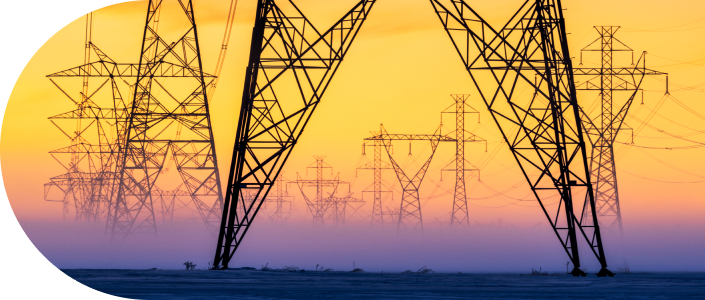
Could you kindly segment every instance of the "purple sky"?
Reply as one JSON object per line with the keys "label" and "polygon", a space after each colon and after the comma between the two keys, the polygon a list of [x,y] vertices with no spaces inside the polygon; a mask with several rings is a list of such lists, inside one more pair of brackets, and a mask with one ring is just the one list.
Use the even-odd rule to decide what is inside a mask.
{"label": "purple sky", "polygon": [[[465,229],[427,227],[424,234],[397,234],[392,226],[381,230],[374,230],[366,225],[331,226],[320,228],[304,225],[254,224],[230,267],[250,266],[258,268],[268,263],[273,268],[292,266],[313,270],[317,264],[336,270],[352,270],[354,260],[357,267],[370,271],[400,272],[409,269],[416,270],[424,266],[442,272],[530,272],[532,267],[556,272],[565,270],[568,259],[548,225],[533,228],[526,226],[513,227],[506,220],[503,226]],[[204,268],[213,257],[216,242],[205,234],[201,223],[162,226],[158,238],[132,238],[122,243],[110,243],[101,230],[72,223],[37,223],[25,222],[22,227],[41,252],[59,268],[147,268],[180,269],[184,261],[191,261]],[[663,228],[643,226],[625,230],[626,240],[605,238],[609,266],[613,270],[627,262],[632,271],[704,271],[705,231],[700,227],[675,227]],[[582,247],[582,266],[588,268],[588,272],[595,273],[600,265]]]}

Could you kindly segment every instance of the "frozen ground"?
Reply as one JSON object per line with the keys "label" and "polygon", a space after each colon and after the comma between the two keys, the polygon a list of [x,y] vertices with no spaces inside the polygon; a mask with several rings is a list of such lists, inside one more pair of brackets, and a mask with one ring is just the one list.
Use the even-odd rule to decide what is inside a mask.
{"label": "frozen ground", "polygon": [[270,272],[250,270],[209,271],[203,270],[186,271],[182,270],[91,270],[74,269],[62,271],[80,282],[94,289],[121,297],[141,299],[324,299],[344,298],[365,299],[464,299],[468,298],[481,299],[705,299],[705,273],[644,273],[618,274],[613,278],[599,278],[592,274],[587,277],[557,276],[533,276],[514,274],[418,274],[327,272]]}

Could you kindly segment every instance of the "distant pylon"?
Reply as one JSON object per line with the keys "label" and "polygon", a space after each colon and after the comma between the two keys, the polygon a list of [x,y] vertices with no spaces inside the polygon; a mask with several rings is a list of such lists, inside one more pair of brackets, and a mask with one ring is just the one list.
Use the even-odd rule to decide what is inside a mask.
{"label": "distant pylon", "polygon": [[156,198],[156,202],[160,203],[162,218],[162,223],[173,224],[174,213],[176,206],[176,200],[180,198],[187,198],[191,196],[187,192],[182,190],[182,185],[180,185],[173,190],[165,191],[157,187],[158,186],[153,187],[152,194],[153,199]]}
{"label": "distant pylon", "polygon": [[[185,31],[175,42],[167,42],[156,32],[163,1],[149,0],[135,91],[131,104],[130,115],[118,165],[119,174],[116,199],[113,204],[108,229],[113,239],[122,239],[133,233],[145,233],[156,234],[157,229],[155,221],[152,191],[168,157],[173,158],[182,181],[208,230],[215,236],[223,201],[207,96],[207,87],[215,77],[203,72],[198,35],[192,1],[178,1],[183,14],[181,21]],[[168,82],[163,78],[171,78]]]}
{"label": "distant pylon", "polygon": [[[340,185],[348,185],[348,190],[345,192],[349,192],[349,183],[339,180],[339,173],[332,179],[325,179],[323,173],[324,169],[332,169],[331,166],[324,162],[325,156],[314,156],[315,162],[306,168],[315,169],[316,175],[316,180],[304,180],[297,172],[297,180],[289,183],[296,184],[299,188],[301,193],[313,217],[313,224],[317,226],[323,226],[326,214],[333,205],[333,199],[338,191]],[[305,187],[316,187],[316,195],[313,200],[305,193]],[[335,210],[334,215],[335,218]]]}
{"label": "distant pylon", "polygon": [[[116,134],[121,128],[118,120],[125,117],[126,113],[122,94],[129,94],[130,86],[124,79],[123,74],[110,69],[115,63],[92,42],[94,13],[86,15],[86,33],[84,47],[84,62],[80,66],[47,75],[48,79],[70,100],[77,106],[74,110],[50,117],[49,120],[65,135],[71,139],[70,146],[51,151],[50,154],[66,168],[66,173],[52,178],[44,187],[44,200],[63,202],[64,219],[68,211],[70,199],[74,202],[76,221],[99,222],[105,220],[113,194],[113,184],[117,157]],[[64,86],[72,78],[81,80],[81,87],[78,97],[72,95],[72,91],[67,91]],[[89,86],[90,78],[97,78],[101,84]],[[96,61],[91,61],[92,53],[97,57]],[[119,87],[123,82],[128,87]]]}
{"label": "distant pylon", "polygon": [[[281,172],[276,181],[275,187],[275,193],[270,197],[266,199],[265,204],[269,210],[273,204],[274,208],[270,215],[269,220],[281,223],[289,218],[293,196],[289,195],[286,185],[284,176],[284,172]],[[285,204],[288,204],[288,208],[285,208]]]}
{"label": "distant pylon", "polygon": [[[442,171],[455,171],[455,183],[454,198],[450,223],[451,227],[469,227],[469,216],[466,191],[465,171],[480,171],[476,168],[466,169],[466,163],[472,165],[470,162],[465,159],[465,143],[470,142],[487,142],[465,129],[465,114],[478,114],[480,113],[466,102],[470,99],[470,95],[455,94],[450,96],[454,99],[454,104],[447,108],[442,113],[454,114],[456,127],[455,130],[456,155],[454,161],[455,165],[455,169],[443,169]],[[452,111],[447,110],[454,107]],[[465,110],[469,107],[470,111]]]}
{"label": "distant pylon", "polygon": [[[389,134],[381,124],[379,132],[372,132],[373,136],[365,139],[367,141],[373,141],[377,140],[381,141],[384,146],[402,188],[402,196],[397,227],[397,232],[412,231],[416,231],[423,232],[423,222],[419,192],[419,189],[436,151],[437,147],[440,142],[446,142],[455,141],[455,139],[441,135],[439,130],[435,133],[430,135],[424,134],[419,135],[415,134]],[[411,141],[430,141],[431,145],[431,153],[429,157],[418,171],[410,178],[399,164],[394,159],[391,152],[392,142],[396,140]]]}
{"label": "distant pylon", "polygon": [[372,145],[366,141],[363,144],[363,155],[366,155],[366,147],[373,147],[373,160],[370,164],[369,162],[362,167],[358,168],[360,170],[373,170],[373,178],[372,191],[363,190],[363,200],[366,193],[373,193],[373,201],[371,219],[371,224],[374,226],[384,226],[384,214],[382,202],[383,199],[382,194],[390,194],[393,192],[389,190],[383,190],[382,176],[383,170],[393,169],[390,164],[382,160],[382,140],[371,140]]}
{"label": "distant pylon", "polygon": [[385,219],[388,223],[393,224],[398,224],[400,213],[400,212],[399,208],[395,208],[393,209],[389,207],[385,207],[385,211],[383,213]]}
{"label": "distant pylon", "polygon": [[331,205],[334,213],[334,218],[336,225],[342,225],[346,224],[348,208],[354,209],[351,215],[353,215],[358,212],[361,207],[366,203],[364,200],[353,197],[353,193],[351,192],[346,195],[341,197],[330,196]]}
{"label": "distant pylon", "polygon": [[[595,201],[597,218],[603,230],[623,232],[621,211],[614,154],[614,143],[619,132],[623,129],[624,121],[646,75],[666,75],[668,74],[646,68],[646,52],[643,52],[635,65],[633,50],[614,37],[620,26],[598,26],[594,28],[600,36],[581,50],[581,56],[580,66],[584,65],[582,52],[601,52],[601,66],[592,68],[586,67],[574,68],[574,75],[590,76],[585,82],[576,82],[577,90],[599,91],[601,98],[599,111],[593,118],[585,106],[581,106],[581,118],[586,129],[586,133],[592,145],[590,165],[591,179],[595,187]],[[631,52],[631,67],[614,67],[613,62],[616,52]],[[625,91],[629,92],[628,98],[617,103],[612,94],[619,91]],[[593,218],[587,209],[584,213],[583,220],[589,224]],[[615,105],[619,110],[615,111]]]}

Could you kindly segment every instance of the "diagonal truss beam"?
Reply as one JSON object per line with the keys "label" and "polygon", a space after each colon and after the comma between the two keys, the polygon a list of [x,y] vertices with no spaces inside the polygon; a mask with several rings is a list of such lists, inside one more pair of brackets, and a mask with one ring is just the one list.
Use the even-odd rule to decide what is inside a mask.
{"label": "diagonal truss beam", "polygon": [[326,32],[319,32],[292,1],[280,7],[282,1],[268,0],[258,0],[256,16],[234,150],[216,251],[213,263],[213,268],[226,269],[295,145],[369,13],[376,0],[361,0]]}
{"label": "diagonal truss beam", "polygon": [[[180,20],[186,27],[184,34],[174,42],[166,42],[156,31],[163,0],[149,0],[139,65],[127,69],[137,71],[135,89],[124,136],[119,144],[121,148],[118,168],[117,193],[107,227],[113,239],[122,239],[134,233],[156,233],[156,228],[153,197],[159,195],[156,184],[168,157],[172,157],[185,187],[210,233],[214,236],[217,231],[223,200],[207,96],[207,87],[214,79],[203,71],[198,35],[192,0],[177,0],[183,13]],[[170,78],[171,85],[166,83],[165,77]],[[111,69],[117,73],[121,70]]]}
{"label": "diagonal truss beam", "polygon": [[[572,275],[586,275],[580,268],[578,237],[585,242],[602,267],[598,276],[613,275],[607,268],[599,227],[595,219],[591,225],[585,224],[575,215],[582,215],[573,203],[579,203],[584,199],[584,210],[595,211],[594,195],[589,172],[572,66],[567,44],[565,25],[560,0],[526,0],[503,27],[496,30],[463,0],[430,0],[433,7],[468,71],[474,84],[503,135],[551,226],[574,266]],[[527,90],[534,92],[530,96],[524,96],[521,92]],[[546,201],[555,198],[559,199],[557,204]]]}

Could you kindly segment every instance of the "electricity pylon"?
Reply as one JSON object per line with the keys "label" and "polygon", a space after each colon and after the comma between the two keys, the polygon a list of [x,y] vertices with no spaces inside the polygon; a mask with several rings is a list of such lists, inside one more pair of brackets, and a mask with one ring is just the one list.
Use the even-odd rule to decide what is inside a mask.
{"label": "electricity pylon", "polygon": [[[347,13],[329,29],[321,33],[290,0],[284,9],[274,0],[258,0],[247,71],[232,162],[213,268],[226,269],[266,197],[332,79],[374,4],[376,0],[361,0]],[[244,201],[248,190],[253,195],[252,201]]]}
{"label": "electricity pylon", "polygon": [[384,214],[382,202],[383,199],[382,194],[391,194],[392,190],[383,190],[382,175],[383,171],[386,170],[393,169],[390,164],[382,160],[382,140],[374,140],[370,142],[366,141],[363,144],[363,155],[366,155],[366,147],[373,147],[373,161],[367,163],[362,167],[358,168],[358,170],[373,170],[373,178],[372,191],[363,190],[363,198],[366,193],[373,193],[373,203],[371,217],[371,222],[372,226],[384,226]]}
{"label": "electricity pylon", "polygon": [[[286,185],[284,177],[282,171],[276,180],[275,187],[275,192],[273,196],[265,200],[266,209],[269,209],[269,205],[274,205],[274,210],[271,212],[269,220],[277,222],[282,222],[289,218],[293,196],[289,195]],[[285,204],[288,204],[288,209],[285,209]]]}
{"label": "electricity pylon", "polygon": [[181,180],[211,234],[215,234],[223,201],[210,117],[207,88],[215,77],[203,72],[198,34],[192,1],[177,0],[183,13],[180,19],[173,19],[172,25],[185,27],[184,33],[174,42],[165,41],[157,32],[159,17],[164,1],[149,0],[139,65],[137,69],[135,90],[123,141],[119,150],[117,192],[108,221],[108,229],[113,239],[122,239],[133,233],[157,233],[152,192],[169,156],[173,160]]}
{"label": "electricity pylon", "polygon": [[386,221],[387,219],[390,224],[398,224],[400,214],[400,210],[397,208],[384,207],[387,209],[382,213]]}
{"label": "electricity pylon", "polygon": [[176,207],[176,200],[182,198],[189,198],[190,196],[187,192],[182,189],[183,184],[172,190],[165,191],[156,186],[153,187],[152,192],[152,196],[155,201],[156,202],[160,203],[162,218],[162,223],[173,223],[174,212]]}
{"label": "electricity pylon", "polygon": [[[76,106],[74,110],[50,117],[49,120],[65,135],[72,141],[70,146],[51,151],[50,154],[66,169],[66,173],[52,178],[50,182],[44,185],[44,200],[63,202],[64,218],[68,212],[69,203],[72,198],[74,204],[76,221],[99,222],[106,219],[110,201],[113,195],[113,186],[117,158],[116,137],[122,129],[120,119],[125,117],[123,94],[129,94],[131,87],[120,74],[105,75],[107,65],[116,63],[111,59],[92,42],[94,13],[86,15],[86,33],[84,47],[84,63],[77,67],[47,75],[48,79]],[[77,96],[64,87],[79,79],[82,87]],[[89,85],[91,77],[97,79],[99,84]],[[97,57],[97,61],[92,61],[92,56]]]}
{"label": "electricity pylon", "polygon": [[[614,157],[614,143],[624,123],[625,119],[646,75],[668,75],[664,73],[646,68],[646,52],[643,52],[635,65],[633,50],[615,37],[620,26],[599,26],[594,28],[600,36],[581,50],[581,58],[580,65],[583,66],[583,52],[600,52],[601,62],[600,67],[582,67],[574,68],[574,75],[589,76],[585,82],[576,82],[576,90],[599,91],[600,95],[600,104],[598,113],[591,116],[584,106],[581,110],[581,115],[587,136],[592,146],[590,163],[591,179],[595,189],[595,201],[597,217],[603,231],[617,231],[622,234],[622,221],[616,169]],[[630,67],[615,67],[613,59],[618,52],[630,52],[632,60]],[[614,98],[614,92],[627,92],[626,100],[621,101]],[[591,215],[584,215],[582,219],[590,223]]]}
{"label": "electricity pylon", "polygon": [[[495,29],[464,0],[430,0],[440,20],[470,75],[473,83],[503,135],[551,226],[574,266],[573,276],[586,275],[580,268],[581,264],[578,248],[578,238],[582,237],[602,267],[597,276],[614,276],[607,268],[599,225],[594,213],[592,225],[576,217],[585,215],[584,210],[595,212],[595,204],[575,87],[561,0],[527,0],[501,29]],[[545,200],[557,197],[558,205],[549,207]],[[518,93],[525,89],[533,91],[533,95],[527,97]],[[584,203],[582,208],[573,205]],[[548,212],[554,206],[557,211]]]}
{"label": "electricity pylon", "polygon": [[[451,95],[455,103],[443,111],[442,114],[447,113],[455,115],[455,131],[449,134],[455,134],[456,152],[455,159],[450,163],[455,163],[455,169],[442,169],[442,171],[455,171],[455,183],[454,198],[451,215],[451,219],[450,223],[451,227],[469,227],[469,215],[467,201],[466,189],[465,172],[470,171],[480,171],[476,168],[466,168],[466,164],[473,165],[465,159],[465,143],[472,142],[486,142],[486,141],[465,129],[465,114],[478,114],[478,123],[479,121],[479,112],[471,106],[466,103],[471,95]],[[470,111],[465,110],[469,107]],[[452,111],[447,111],[452,108]]]}
{"label": "electricity pylon", "polygon": [[[52,183],[45,185],[45,196],[49,191],[46,185],[50,188],[60,180],[71,184],[74,188],[64,189],[73,195],[75,187],[80,187],[83,200],[77,207],[77,219],[97,221],[105,221],[109,216],[110,205],[114,196],[120,142],[124,135],[125,125],[129,112],[126,108],[125,97],[132,94],[132,86],[125,79],[135,76],[129,70],[135,70],[137,66],[130,64],[118,64],[91,42],[85,46],[98,57],[97,61],[89,62],[77,67],[54,73],[47,76],[64,94],[77,104],[77,109],[72,111],[50,117],[51,122],[61,130],[60,122],[74,120],[80,129],[75,129],[71,146],[51,151],[52,156],[69,154],[72,158],[68,166],[73,172],[52,179]],[[61,86],[57,81],[68,78],[82,78],[84,90],[79,101],[75,101]],[[88,78],[94,78],[102,82],[94,89],[89,89]],[[67,130],[61,131],[68,136]]]}
{"label": "electricity pylon", "polygon": [[[349,183],[339,180],[339,173],[332,179],[324,179],[324,169],[331,169],[332,173],[332,167],[324,162],[324,156],[315,156],[315,162],[306,168],[315,169],[316,173],[316,179],[312,180],[304,180],[297,172],[297,180],[289,182],[289,183],[297,185],[313,217],[313,225],[319,226],[323,226],[326,214],[333,205],[332,199],[333,199],[341,184],[348,185],[348,193],[349,191]],[[316,187],[316,197],[312,200],[309,198],[304,189],[307,187]],[[328,188],[329,191],[326,196],[325,188]]]}
{"label": "electricity pylon", "polygon": [[[379,132],[373,132],[373,136],[365,139],[367,141],[373,141],[377,140],[382,141],[391,163],[402,188],[402,196],[397,227],[397,232],[412,231],[418,231],[423,232],[423,223],[419,193],[419,189],[436,151],[437,147],[440,142],[456,142],[453,138],[440,134],[440,128],[433,134],[389,134],[381,124]],[[410,178],[403,169],[392,156],[392,141],[430,141],[431,145],[431,153],[429,157],[418,171]]]}
{"label": "electricity pylon", "polygon": [[331,206],[333,210],[334,214],[334,218],[336,225],[344,225],[346,222],[348,207],[354,210],[351,214],[352,215],[358,212],[361,207],[366,203],[364,200],[353,197],[353,193],[351,192],[342,197],[338,197],[332,196],[330,198]]}

